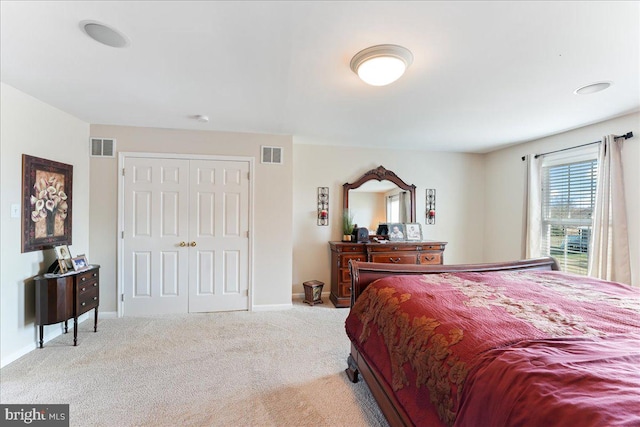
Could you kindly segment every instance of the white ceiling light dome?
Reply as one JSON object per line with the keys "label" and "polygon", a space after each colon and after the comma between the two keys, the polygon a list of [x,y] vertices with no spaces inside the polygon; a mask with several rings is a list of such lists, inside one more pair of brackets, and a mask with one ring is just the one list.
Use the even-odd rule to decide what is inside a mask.
{"label": "white ceiling light dome", "polygon": [[129,45],[129,39],[124,34],[117,30],[102,23],[95,21],[80,21],[80,27],[83,32],[96,41],[110,47],[121,48],[125,47]]}
{"label": "white ceiling light dome", "polygon": [[366,83],[375,86],[382,86],[390,84],[400,78],[413,61],[413,55],[408,49],[397,45],[386,44],[384,45],[378,45],[367,48],[357,53],[352,59],[350,63],[350,68]]}

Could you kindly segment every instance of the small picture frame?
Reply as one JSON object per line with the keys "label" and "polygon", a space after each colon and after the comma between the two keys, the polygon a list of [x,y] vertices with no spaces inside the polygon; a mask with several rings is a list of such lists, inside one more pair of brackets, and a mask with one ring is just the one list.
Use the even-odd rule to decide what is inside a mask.
{"label": "small picture frame", "polygon": [[80,255],[80,256],[73,258],[71,258],[71,262],[74,270],[77,271],[83,270],[89,267],[89,265],[87,259],[85,255]]}
{"label": "small picture frame", "polygon": [[64,274],[68,272],[69,271],[69,267],[67,264],[67,260],[62,259],[58,259],[58,270],[59,274]]}
{"label": "small picture frame", "polygon": [[421,224],[419,223],[406,223],[405,226],[405,233],[407,241],[421,241],[423,240]]}
{"label": "small picture frame", "polygon": [[62,245],[54,247],[54,249],[57,259],[62,260],[68,260],[72,258],[69,249],[67,245]]}
{"label": "small picture frame", "polygon": [[403,223],[392,223],[388,225],[388,233],[389,231],[388,237],[389,241],[402,241],[406,240],[405,235],[405,231]]}

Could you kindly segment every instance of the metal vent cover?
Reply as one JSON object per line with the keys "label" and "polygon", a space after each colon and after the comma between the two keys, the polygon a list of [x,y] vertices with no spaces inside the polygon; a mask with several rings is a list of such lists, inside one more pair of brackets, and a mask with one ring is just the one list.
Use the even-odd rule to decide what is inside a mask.
{"label": "metal vent cover", "polygon": [[283,148],[281,147],[266,146],[262,146],[262,150],[261,163],[270,164],[283,164]]}
{"label": "metal vent cover", "polygon": [[92,137],[90,140],[90,153],[91,157],[115,157],[116,147],[116,139],[112,138],[99,138]]}

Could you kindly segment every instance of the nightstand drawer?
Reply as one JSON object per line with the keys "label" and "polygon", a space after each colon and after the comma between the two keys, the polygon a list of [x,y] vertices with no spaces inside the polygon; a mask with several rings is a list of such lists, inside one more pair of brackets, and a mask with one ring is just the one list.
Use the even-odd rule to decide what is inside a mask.
{"label": "nightstand drawer", "polygon": [[98,289],[99,287],[99,282],[95,279],[91,279],[91,281],[84,283],[77,283],[77,289],[78,297],[80,297],[85,293],[90,292],[93,288]]}
{"label": "nightstand drawer", "polygon": [[79,294],[76,301],[77,305],[77,310],[79,313],[83,313],[89,309],[97,307],[99,303],[99,291],[98,287],[91,287],[81,294]]}
{"label": "nightstand drawer", "polygon": [[98,269],[94,269],[83,273],[79,273],[77,279],[76,278],[76,283],[80,286],[84,284],[87,284],[93,281],[97,281],[99,277]]}

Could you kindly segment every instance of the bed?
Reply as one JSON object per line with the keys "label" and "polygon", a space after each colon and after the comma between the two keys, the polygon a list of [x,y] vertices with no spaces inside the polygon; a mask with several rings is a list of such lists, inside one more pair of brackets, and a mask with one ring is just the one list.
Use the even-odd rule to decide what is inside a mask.
{"label": "bed", "polygon": [[353,382],[363,377],[390,425],[467,426],[541,426],[564,425],[597,426],[640,426],[640,291],[629,286],[560,272],[552,257],[506,263],[420,266],[351,262],[352,304],[345,326],[352,345],[346,373]]}

